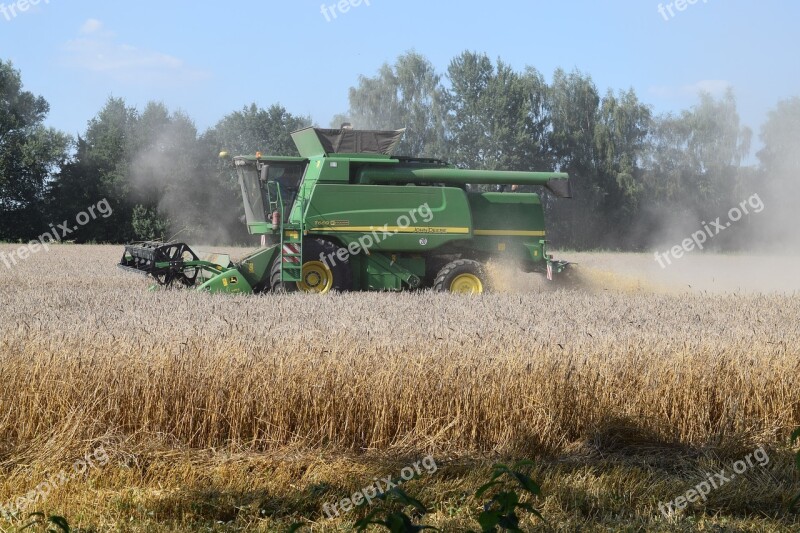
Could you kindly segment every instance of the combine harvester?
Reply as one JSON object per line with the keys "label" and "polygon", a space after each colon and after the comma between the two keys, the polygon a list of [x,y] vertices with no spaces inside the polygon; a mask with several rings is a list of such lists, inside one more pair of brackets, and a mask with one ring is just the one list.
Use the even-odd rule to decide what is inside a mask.
{"label": "combine harvester", "polygon": [[559,198],[570,198],[569,176],[562,173],[461,170],[441,160],[391,156],[404,132],[306,128],[291,134],[301,156],[241,156],[233,158],[242,192],[249,234],[262,236],[262,247],[235,264],[224,254],[201,258],[186,243],[143,243],[127,246],[119,266],[153,276],[161,286],[181,285],[211,292],[245,293],[306,291],[320,293],[355,290],[397,290],[425,288],[460,293],[482,293],[490,286],[483,266],[491,257],[512,260],[526,272],[545,272],[549,279],[565,270],[567,262],[554,260],[547,252],[543,209],[538,194],[509,192],[470,192],[466,184],[515,185],[542,185]]}

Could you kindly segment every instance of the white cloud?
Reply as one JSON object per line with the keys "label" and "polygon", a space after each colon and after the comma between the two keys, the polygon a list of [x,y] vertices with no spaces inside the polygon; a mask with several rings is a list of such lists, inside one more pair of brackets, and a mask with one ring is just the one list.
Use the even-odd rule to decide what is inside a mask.
{"label": "white cloud", "polygon": [[62,63],[69,68],[88,71],[109,77],[118,82],[155,85],[181,85],[210,78],[210,73],[190,67],[181,59],[171,55],[119,42],[114,33],[106,30],[103,23],[96,19],[88,19],[80,28],[81,36],[67,42],[63,47],[64,56]]}
{"label": "white cloud", "polygon": [[80,29],[80,33],[85,34],[89,34],[96,33],[103,28],[103,23],[96,19],[90,18],[82,25]]}
{"label": "white cloud", "polygon": [[667,99],[673,99],[697,96],[701,92],[709,93],[713,96],[718,97],[724,95],[728,88],[731,87],[731,83],[724,80],[701,80],[694,83],[681,86],[655,86],[649,88],[649,92],[657,97]]}

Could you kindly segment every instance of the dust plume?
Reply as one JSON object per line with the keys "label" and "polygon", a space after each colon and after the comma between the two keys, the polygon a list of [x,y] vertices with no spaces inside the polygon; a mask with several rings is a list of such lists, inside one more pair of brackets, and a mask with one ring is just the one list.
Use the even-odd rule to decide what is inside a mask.
{"label": "dust plume", "polygon": [[[722,132],[718,142],[711,136],[696,140],[702,133],[688,128],[689,140],[668,156],[663,155],[677,146],[657,145],[650,161],[649,186],[665,194],[671,190],[673,194],[659,201],[657,197],[642,207],[641,214],[634,222],[651,253],[649,260],[634,259],[632,263],[640,266],[638,274],[660,286],[693,290],[761,292],[798,291],[796,275],[800,253],[800,234],[796,230],[796,202],[800,195],[800,98],[778,103],[763,126],[760,135],[763,148],[757,152],[758,166],[743,166],[750,152],[747,129],[740,127],[733,102],[702,101],[704,124],[716,124]],[[673,168],[665,162],[685,165],[678,171],[666,172],[663,168]],[[657,180],[666,180],[666,186]]]}
{"label": "dust plume", "polygon": [[707,253],[686,256],[662,269],[650,253],[558,253],[559,258],[573,262],[567,286],[591,291],[604,290],[619,292],[677,293],[742,294],[800,294],[800,278],[796,274],[800,269],[800,258],[774,255],[730,255]]}
{"label": "dust plume", "polygon": [[139,142],[131,160],[129,173],[134,203],[146,206],[153,221],[151,226],[154,238],[175,240],[204,245],[230,244],[242,240],[244,226],[240,220],[241,200],[238,190],[233,188],[229,170],[218,161],[216,152],[200,138],[192,121],[182,113],[169,114],[163,106],[150,104],[137,123]]}

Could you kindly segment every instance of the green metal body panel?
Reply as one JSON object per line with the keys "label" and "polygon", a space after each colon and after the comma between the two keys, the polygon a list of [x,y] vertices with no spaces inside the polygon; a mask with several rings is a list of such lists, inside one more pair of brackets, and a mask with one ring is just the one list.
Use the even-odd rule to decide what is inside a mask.
{"label": "green metal body panel", "polygon": [[308,234],[321,235],[334,238],[346,246],[361,239],[371,251],[416,252],[436,249],[451,242],[470,238],[472,225],[471,213],[465,192],[461,189],[438,187],[340,185],[319,184],[312,191],[306,212],[305,224]]}
{"label": "green metal body panel", "polygon": [[[424,274],[424,258],[415,259],[406,257],[389,257],[380,253],[371,253],[366,260],[366,283],[364,287],[369,290],[401,290],[404,285],[415,289],[420,285],[422,276]],[[419,274],[421,268],[423,274]]]}
{"label": "green metal body panel", "polygon": [[322,157],[326,155],[326,151],[320,141],[319,137],[310,129],[305,129],[293,133],[292,138],[300,154],[304,157],[310,158],[313,157]]}
{"label": "green metal body panel", "polygon": [[212,278],[199,286],[197,290],[212,292],[237,293],[241,293],[248,294],[253,292],[252,286],[248,283],[246,278],[236,269],[231,269]]}
{"label": "green metal body panel", "polygon": [[210,277],[206,277],[204,282],[199,285],[198,290],[213,292],[236,293],[248,293],[257,292],[266,288],[265,283],[269,280],[270,269],[275,258],[279,256],[279,244],[259,249],[245,257],[238,263],[224,270],[219,266],[215,266],[215,270],[223,270],[221,273]]}
{"label": "green metal body panel", "polygon": [[418,287],[426,273],[426,260],[424,256],[420,255],[411,256],[405,255],[372,252],[368,254],[361,254],[350,257],[350,264],[353,271],[353,277],[354,287],[364,290],[387,291],[397,291],[407,287]]}
{"label": "green metal body panel", "polygon": [[236,265],[238,270],[251,286],[258,287],[268,280],[270,273],[270,269],[275,258],[280,255],[279,245],[277,244],[266,248],[262,248],[244,258]]}
{"label": "green metal body panel", "polygon": [[530,193],[473,193],[468,195],[469,203],[476,231],[480,234],[514,234],[520,236],[543,237],[545,231],[544,214],[539,195]]}
{"label": "green metal body panel", "polygon": [[475,226],[475,247],[487,253],[519,261],[542,262],[544,258],[543,242],[546,235],[543,209],[538,195],[529,193],[476,193],[468,195]]}

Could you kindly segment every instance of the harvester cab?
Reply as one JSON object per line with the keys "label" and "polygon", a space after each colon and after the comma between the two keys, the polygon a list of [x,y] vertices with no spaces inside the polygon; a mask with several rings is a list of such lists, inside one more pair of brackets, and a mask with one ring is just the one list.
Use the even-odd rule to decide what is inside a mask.
{"label": "harvester cab", "polygon": [[259,154],[254,158],[241,156],[234,159],[245,206],[245,216],[248,226],[254,234],[262,233],[267,223],[273,225],[273,218],[276,213],[281,214],[280,220],[287,222],[298,193],[307,162],[303,161],[290,161],[263,159]]}
{"label": "harvester cab", "polygon": [[404,130],[386,131],[306,128],[291,134],[300,156],[237,156],[233,160],[244,202],[244,211],[248,232],[262,237],[262,247],[237,263],[220,264],[201,258],[183,243],[147,243],[126,247],[121,266],[151,275],[162,285],[180,284],[205,290],[229,292],[298,291],[325,293],[334,290],[395,290],[429,288],[440,291],[482,293],[490,286],[484,265],[493,257],[513,261],[525,271],[541,272],[551,279],[566,269],[569,263],[555,260],[548,254],[543,210],[539,194],[515,192],[485,192],[469,190],[468,184],[507,185],[540,185],[557,197],[570,198],[569,175],[562,173],[461,170],[441,160],[393,156]]}

